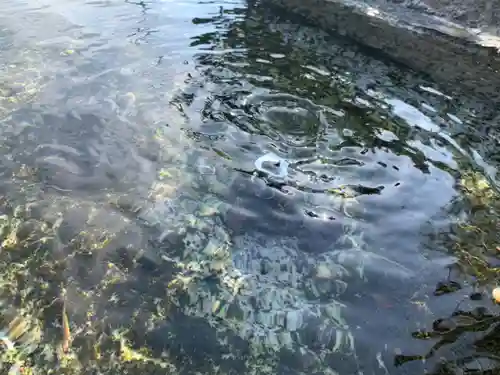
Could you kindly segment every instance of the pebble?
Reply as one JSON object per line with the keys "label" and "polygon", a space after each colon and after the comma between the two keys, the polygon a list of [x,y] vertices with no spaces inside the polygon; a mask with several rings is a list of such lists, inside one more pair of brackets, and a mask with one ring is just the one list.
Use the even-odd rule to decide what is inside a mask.
{"label": "pebble", "polygon": [[494,288],[492,292],[493,300],[494,298],[495,302],[500,303],[500,287],[496,287],[498,288]]}

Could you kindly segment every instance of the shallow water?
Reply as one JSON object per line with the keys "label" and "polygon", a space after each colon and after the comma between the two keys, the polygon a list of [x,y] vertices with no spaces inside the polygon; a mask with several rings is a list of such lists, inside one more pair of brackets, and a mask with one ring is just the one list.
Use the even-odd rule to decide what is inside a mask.
{"label": "shallow water", "polygon": [[[424,78],[350,43],[261,8],[257,3],[176,1],[13,1],[0,5],[0,73],[2,231],[2,289],[4,337],[16,346],[15,358],[3,356],[2,371],[33,367],[39,374],[55,368],[64,373],[141,373],[418,374],[456,367],[491,369],[498,365],[494,356],[472,353],[472,337],[459,335],[471,328],[470,319],[495,321],[499,309],[486,300],[461,303],[461,311],[482,307],[482,315],[447,318],[476,286],[467,275],[454,277],[462,288],[439,296],[434,292],[438,283],[450,284],[449,268],[458,260],[449,241],[455,224],[472,214],[459,184],[474,171],[496,192],[495,135],[490,126],[494,122],[474,98],[455,97]],[[414,332],[435,329],[439,318],[459,328],[441,339],[450,341],[424,360],[403,356],[424,356],[438,339],[418,340]],[[20,315],[34,327],[16,328],[11,319]],[[61,326],[65,313],[71,325],[69,342]],[[492,280],[482,287],[491,289]]]}

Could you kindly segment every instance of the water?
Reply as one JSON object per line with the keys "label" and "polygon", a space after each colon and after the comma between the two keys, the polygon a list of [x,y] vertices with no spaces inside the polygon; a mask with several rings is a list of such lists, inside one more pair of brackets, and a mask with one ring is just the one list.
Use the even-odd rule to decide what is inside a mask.
{"label": "water", "polygon": [[494,344],[498,310],[486,297],[497,279],[495,215],[497,203],[494,120],[478,99],[441,91],[437,84],[348,42],[286,18],[256,3],[176,1],[11,1],[1,5],[0,107],[2,249],[0,255],[3,340],[2,373],[104,373],[394,374],[451,373],[499,367]]}

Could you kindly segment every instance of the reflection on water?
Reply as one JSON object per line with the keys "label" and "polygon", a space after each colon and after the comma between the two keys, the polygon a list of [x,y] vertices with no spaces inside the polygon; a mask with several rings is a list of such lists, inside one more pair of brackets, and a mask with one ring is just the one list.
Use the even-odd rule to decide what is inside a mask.
{"label": "reflection on water", "polygon": [[1,28],[0,138],[2,154],[0,216],[2,243],[0,258],[2,370],[14,374],[33,370],[37,373],[143,373],[404,374],[477,372],[499,367],[494,346],[498,309],[484,296],[497,276],[496,234],[488,230],[496,213],[495,131],[475,98],[455,98],[416,74],[375,58],[344,41],[275,15],[256,4],[233,3],[102,1],[91,2],[44,0],[36,3],[15,1],[2,5]]}

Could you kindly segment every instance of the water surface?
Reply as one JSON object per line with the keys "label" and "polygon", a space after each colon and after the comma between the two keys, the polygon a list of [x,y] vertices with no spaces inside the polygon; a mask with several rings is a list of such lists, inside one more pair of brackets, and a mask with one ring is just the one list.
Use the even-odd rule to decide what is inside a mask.
{"label": "water surface", "polygon": [[[387,374],[421,374],[425,372],[498,368],[496,355],[474,351],[473,341],[494,329],[499,310],[487,299],[467,298],[488,293],[496,278],[477,279],[462,271],[473,262],[456,251],[460,233],[457,223],[469,223],[477,208],[472,199],[496,198],[495,141],[488,119],[475,98],[457,97],[417,74],[338,38],[262,8],[258,3],[177,1],[42,1],[11,1],[1,6],[0,113],[2,219],[1,286],[4,351],[1,368],[14,374],[33,367],[35,373],[111,373]],[[481,197],[469,189],[471,181],[480,181]],[[478,257],[494,264],[495,254]]]}

